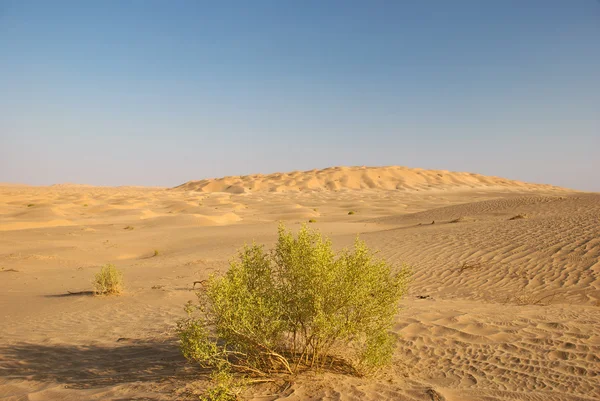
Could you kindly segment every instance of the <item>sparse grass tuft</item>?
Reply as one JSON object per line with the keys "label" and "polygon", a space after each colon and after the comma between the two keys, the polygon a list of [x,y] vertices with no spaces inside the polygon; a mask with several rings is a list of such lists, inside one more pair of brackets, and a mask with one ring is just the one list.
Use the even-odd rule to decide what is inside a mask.
{"label": "sparse grass tuft", "polygon": [[514,216],[510,218],[508,219],[510,220],[514,220],[525,219],[529,217],[525,214],[519,214]]}
{"label": "sparse grass tuft", "polygon": [[94,288],[94,293],[97,295],[113,295],[121,293],[123,289],[123,281],[122,272],[117,269],[113,264],[107,264],[102,267],[100,272],[96,274],[93,282]]}
{"label": "sparse grass tuft", "polygon": [[133,226],[129,226],[129,225],[125,227],[124,230],[134,230],[134,227]]}
{"label": "sparse grass tuft", "polygon": [[308,222],[311,223],[315,223],[318,221],[315,219],[309,219]]}
{"label": "sparse grass tuft", "polygon": [[88,207],[88,204],[85,204],[82,206],[87,207]]}
{"label": "sparse grass tuft", "polygon": [[461,266],[459,268],[459,272],[461,273],[466,270],[471,270],[478,269],[482,267],[482,264],[480,263],[463,262]]}
{"label": "sparse grass tuft", "polygon": [[159,251],[156,249],[155,248],[153,255],[155,257],[159,256]]}

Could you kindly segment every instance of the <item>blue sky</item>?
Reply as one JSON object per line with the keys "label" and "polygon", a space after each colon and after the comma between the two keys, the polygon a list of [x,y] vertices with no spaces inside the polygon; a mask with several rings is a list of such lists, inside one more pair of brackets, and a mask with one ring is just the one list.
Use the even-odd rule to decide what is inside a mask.
{"label": "blue sky", "polygon": [[465,171],[600,192],[600,0],[396,1],[58,1],[0,0],[0,181],[39,184],[71,182],[105,185],[176,185],[188,180],[219,176],[319,168],[337,165],[392,165]]}

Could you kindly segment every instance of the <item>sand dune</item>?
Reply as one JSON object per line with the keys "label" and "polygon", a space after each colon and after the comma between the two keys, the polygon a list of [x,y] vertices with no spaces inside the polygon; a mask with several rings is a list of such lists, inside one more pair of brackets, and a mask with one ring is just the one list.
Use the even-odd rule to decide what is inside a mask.
{"label": "sand dune", "polygon": [[[442,293],[447,297],[495,302],[517,302],[519,297],[528,296],[535,298],[550,296],[553,302],[596,305],[600,304],[600,283],[597,276],[600,272],[600,194],[583,194],[559,197],[531,196],[473,203],[436,209],[430,211],[378,219],[379,223],[392,224],[398,228],[365,234],[369,241],[381,247],[385,256],[393,260],[400,257],[415,266],[422,266],[416,274],[413,289],[433,296]],[[528,216],[523,219],[511,220],[517,213]],[[463,262],[471,266],[461,269]]]}
{"label": "sand dune", "polygon": [[226,192],[235,194],[249,192],[275,192],[341,190],[379,189],[384,190],[436,190],[486,188],[498,188],[514,190],[561,190],[550,185],[532,184],[496,177],[485,176],[471,173],[451,172],[444,170],[435,170],[413,169],[399,166],[379,167],[362,167],[333,167],[320,170],[300,171],[262,175],[234,176],[188,182],[177,187],[179,189],[207,192]]}
{"label": "sand dune", "polygon": [[[267,384],[250,388],[244,397],[253,400],[450,400],[551,400],[592,401],[600,397],[600,194],[590,194],[463,173],[436,172],[392,167],[386,168],[335,168],[310,172],[227,178],[187,183],[175,190],[136,187],[116,188],[63,185],[50,187],[0,186],[0,400],[195,400],[209,381],[207,374],[180,357],[173,335],[174,321],[183,315],[183,304],[195,298],[192,283],[226,269],[237,248],[250,240],[273,245],[279,219],[294,229],[310,219],[317,221],[312,225],[331,237],[336,247],[350,246],[357,233],[393,265],[405,262],[414,267],[414,281],[392,328],[399,338],[392,366],[375,379],[329,373],[301,375],[282,388]],[[124,271],[126,292],[117,298],[87,296],[91,278],[101,265],[111,262]]]}

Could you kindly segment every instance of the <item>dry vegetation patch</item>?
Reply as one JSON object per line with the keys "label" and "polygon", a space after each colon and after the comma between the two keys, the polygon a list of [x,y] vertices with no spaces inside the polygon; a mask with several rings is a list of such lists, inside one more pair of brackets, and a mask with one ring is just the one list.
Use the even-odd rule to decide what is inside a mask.
{"label": "dry vegetation patch", "polygon": [[100,272],[96,274],[93,282],[94,290],[94,294],[99,295],[113,295],[120,294],[123,290],[123,277],[122,272],[117,269],[113,264],[107,264],[102,267]]}

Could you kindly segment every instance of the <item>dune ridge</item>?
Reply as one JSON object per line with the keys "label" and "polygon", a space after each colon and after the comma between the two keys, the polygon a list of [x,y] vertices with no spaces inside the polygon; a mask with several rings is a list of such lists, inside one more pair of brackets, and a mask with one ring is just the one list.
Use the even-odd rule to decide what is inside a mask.
{"label": "dune ridge", "polygon": [[176,187],[178,189],[206,192],[226,192],[235,194],[249,192],[294,192],[317,191],[362,190],[441,190],[462,188],[466,189],[483,188],[531,190],[566,190],[559,187],[543,184],[536,184],[496,177],[464,172],[452,172],[445,170],[429,170],[399,166],[371,167],[361,166],[349,167],[338,166],[318,170],[298,171],[284,173],[258,174],[239,176],[232,176],[190,181]]}

